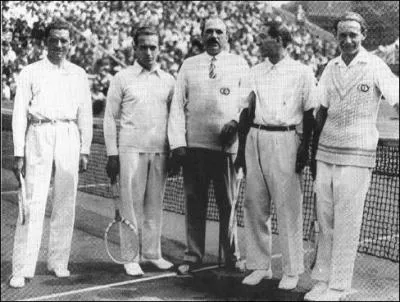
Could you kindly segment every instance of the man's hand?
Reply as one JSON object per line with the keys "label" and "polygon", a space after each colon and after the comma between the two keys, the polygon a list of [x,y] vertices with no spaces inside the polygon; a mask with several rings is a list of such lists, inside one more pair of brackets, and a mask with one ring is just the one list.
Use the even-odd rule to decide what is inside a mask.
{"label": "man's hand", "polygon": [[224,147],[228,147],[232,145],[235,141],[236,140],[236,136],[238,129],[238,124],[236,121],[232,120],[231,121],[225,124],[222,129],[220,135],[220,141],[222,146]]}
{"label": "man's hand", "polygon": [[20,182],[20,177],[21,173],[24,177],[25,176],[25,172],[24,157],[16,156],[15,155],[14,160],[13,171],[18,181],[19,184]]}
{"label": "man's hand", "polygon": [[247,172],[246,167],[245,153],[243,152],[238,152],[237,156],[234,162],[234,166],[237,173],[241,167],[244,175],[246,175]]}
{"label": "man's hand", "polygon": [[180,171],[180,167],[184,165],[185,160],[186,156],[186,147],[180,147],[171,151],[170,156],[167,162],[167,167],[168,175],[173,176],[178,175]]}
{"label": "man's hand", "polygon": [[316,177],[317,170],[317,166],[315,157],[312,157],[310,161],[310,169],[313,181],[315,181]]}
{"label": "man's hand", "polygon": [[81,173],[87,171],[88,167],[89,158],[88,154],[80,154],[79,165],[79,173]]}
{"label": "man's hand", "polygon": [[295,169],[296,173],[301,173],[306,165],[309,157],[308,150],[307,146],[303,143],[301,143],[297,151],[296,162],[296,167]]}
{"label": "man's hand", "polygon": [[119,156],[117,155],[111,155],[113,156],[108,156],[108,161],[106,167],[106,171],[107,175],[111,180],[112,183],[115,183],[118,173],[119,175],[120,167]]}

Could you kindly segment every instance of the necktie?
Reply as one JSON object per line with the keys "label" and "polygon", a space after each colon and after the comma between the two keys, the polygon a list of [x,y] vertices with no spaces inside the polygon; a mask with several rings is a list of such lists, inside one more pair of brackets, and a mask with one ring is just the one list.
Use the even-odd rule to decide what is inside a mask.
{"label": "necktie", "polygon": [[214,79],[216,78],[215,67],[216,67],[214,61],[215,63],[216,59],[215,57],[212,57],[209,69],[209,77],[210,79]]}

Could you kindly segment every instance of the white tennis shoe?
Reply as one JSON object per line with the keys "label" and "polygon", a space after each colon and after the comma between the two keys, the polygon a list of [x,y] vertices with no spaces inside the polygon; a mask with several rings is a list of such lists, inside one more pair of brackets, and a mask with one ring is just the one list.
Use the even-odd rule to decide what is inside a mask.
{"label": "white tennis shoe", "polygon": [[296,289],[299,278],[298,275],[296,275],[292,276],[284,274],[278,286],[279,289],[288,290]]}
{"label": "white tennis shoe", "polygon": [[21,288],[25,286],[25,279],[26,278],[22,277],[13,276],[10,280],[9,285],[14,288]]}
{"label": "white tennis shoe", "polygon": [[141,268],[139,264],[137,263],[127,263],[129,264],[124,264],[124,268],[126,273],[127,274],[131,276],[140,276],[144,275],[144,273]]}
{"label": "white tennis shoe", "polygon": [[327,282],[319,281],[319,282],[315,284],[309,292],[304,296],[304,300],[307,301],[314,301],[328,289],[328,284]]}
{"label": "white tennis shoe", "polygon": [[336,290],[328,288],[328,289],[318,296],[315,297],[314,301],[340,301],[346,297],[349,292],[344,290]]}
{"label": "white tennis shoe", "polygon": [[58,268],[54,268],[51,266],[49,266],[47,267],[48,271],[52,272],[59,278],[63,278],[70,277],[70,271],[66,268],[62,268],[56,267]]}
{"label": "white tennis shoe", "polygon": [[166,270],[171,269],[174,265],[174,264],[168,261],[163,258],[155,259],[147,259],[143,257],[142,260],[145,263],[149,263],[156,267],[157,268],[161,270]]}
{"label": "white tennis shoe", "polygon": [[249,275],[243,279],[242,284],[249,285],[253,286],[258,284],[264,279],[272,279],[273,274],[271,269],[267,270],[259,269],[256,270],[255,270]]}

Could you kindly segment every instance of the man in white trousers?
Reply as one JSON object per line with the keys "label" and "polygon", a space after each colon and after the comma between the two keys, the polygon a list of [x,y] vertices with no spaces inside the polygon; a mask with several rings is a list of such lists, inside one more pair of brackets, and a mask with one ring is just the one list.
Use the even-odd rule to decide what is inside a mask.
{"label": "man in white trousers", "polygon": [[366,37],[367,27],[365,20],[357,13],[347,12],[335,22],[336,36],[341,52],[340,56],[330,61],[324,71],[319,82],[316,95],[320,103],[317,119],[316,130],[319,140],[316,157],[317,165],[316,187],[317,201],[317,217],[320,228],[316,263],[311,276],[317,281],[312,290],[305,295],[305,300],[326,301],[338,301],[346,296],[351,287],[354,266],[359,240],[364,204],[376,158],[376,149],[379,137],[376,125],[377,114],[382,96],[398,110],[399,94],[399,81],[381,59],[369,53],[361,46]]}
{"label": "man in white trousers", "polygon": [[248,65],[244,59],[226,51],[228,39],[227,27],[221,19],[211,18],[205,21],[202,32],[202,36],[206,51],[199,55],[189,58],[184,61],[178,74],[175,92],[171,107],[168,128],[168,136],[172,152],[171,169],[174,173],[183,164],[184,189],[186,200],[186,225],[187,247],[184,257],[184,263],[178,267],[178,273],[187,274],[202,263],[205,252],[205,238],[208,197],[208,190],[211,180],[213,180],[220,221],[220,241],[225,258],[226,267],[236,270],[243,270],[243,263],[240,259],[240,255],[237,240],[237,229],[236,220],[232,228],[232,240],[228,239],[229,218],[237,185],[236,173],[232,163],[237,149],[235,142],[240,108],[243,97],[242,90],[243,79],[248,71]]}
{"label": "man in white trousers", "polygon": [[13,287],[24,287],[25,278],[33,278],[41,242],[44,216],[53,163],[55,164],[53,209],[50,224],[50,236],[48,250],[48,269],[54,272],[57,277],[69,277],[68,265],[75,215],[75,205],[78,181],[78,171],[86,171],[92,136],[92,106],[88,80],[85,70],[65,60],[71,44],[69,25],[61,22],[54,22],[47,26],[45,33],[48,52],[47,58],[26,66],[19,74],[12,121],[15,159],[14,172],[18,180],[21,173],[25,176],[26,192],[26,222],[23,226],[17,222],[12,261],[12,277],[9,284]]}
{"label": "man in white trousers", "polygon": [[[241,283],[255,286],[263,279],[272,279],[271,261],[272,251],[271,202],[276,205],[280,247],[282,255],[283,276],[279,284],[280,289],[291,290],[297,286],[299,275],[304,272],[303,257],[303,234],[301,172],[308,160],[308,145],[312,133],[314,104],[311,96],[315,86],[315,79],[311,68],[291,59],[287,51],[291,36],[288,28],[280,23],[268,23],[262,27],[258,39],[261,54],[266,60],[251,69],[249,79],[251,91],[247,102],[255,104],[254,121],[250,121],[250,126],[245,145],[241,142],[235,165],[246,166],[247,171],[244,210],[246,237],[246,268],[252,271]],[[300,137],[296,129],[303,123],[303,139],[300,145]]]}
{"label": "man in white trousers", "polygon": [[[133,262],[124,265],[127,275],[136,276],[144,275],[139,262],[147,262],[162,270],[170,269],[174,265],[162,258],[161,249],[162,206],[167,176],[166,163],[168,156],[167,125],[169,108],[174,89],[174,78],[169,74],[161,70],[157,62],[160,46],[160,40],[157,29],[150,27],[142,27],[137,30],[134,37],[136,61],[133,65],[117,73],[110,83],[104,118],[104,134],[108,157],[107,172],[110,178],[114,180],[118,173],[120,177],[120,191],[122,203],[121,215],[129,220],[141,230],[142,251]],[[119,140],[117,145],[116,118],[120,118]]]}

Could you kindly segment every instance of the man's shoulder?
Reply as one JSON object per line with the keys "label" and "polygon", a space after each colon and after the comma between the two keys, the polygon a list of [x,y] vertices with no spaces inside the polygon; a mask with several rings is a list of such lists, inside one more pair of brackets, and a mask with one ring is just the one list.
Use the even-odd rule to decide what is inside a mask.
{"label": "man's shoulder", "polygon": [[203,53],[193,56],[187,58],[183,61],[182,66],[192,65],[197,63],[203,59],[204,59],[205,54]]}
{"label": "man's shoulder", "polygon": [[76,64],[69,61],[66,61],[67,68],[71,71],[75,73],[80,73],[78,74],[86,75],[86,73],[85,69]]}
{"label": "man's shoulder", "polygon": [[258,63],[254,65],[250,68],[250,73],[256,73],[260,72],[264,67],[265,69],[266,62],[262,62]]}
{"label": "man's shoulder", "polygon": [[160,74],[161,78],[165,79],[167,81],[172,82],[170,81],[175,81],[175,79],[170,73],[165,71],[160,68],[158,70]]}
{"label": "man's shoulder", "polygon": [[292,63],[294,67],[301,71],[301,73],[313,73],[313,70],[311,66],[304,63],[298,60],[296,60],[292,59]]}
{"label": "man's shoulder", "polygon": [[44,62],[44,59],[43,59],[36,61],[27,65],[22,68],[21,73],[25,73],[36,69],[40,69]]}
{"label": "man's shoulder", "polygon": [[225,53],[226,58],[227,58],[231,61],[237,61],[239,63],[244,64],[248,66],[248,64],[246,60],[245,61],[244,57],[240,56],[240,55],[228,52]]}
{"label": "man's shoulder", "polygon": [[369,63],[374,65],[377,66],[387,65],[385,61],[381,58],[375,54],[370,52],[365,51],[367,52],[363,55],[365,55]]}

